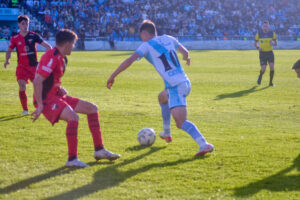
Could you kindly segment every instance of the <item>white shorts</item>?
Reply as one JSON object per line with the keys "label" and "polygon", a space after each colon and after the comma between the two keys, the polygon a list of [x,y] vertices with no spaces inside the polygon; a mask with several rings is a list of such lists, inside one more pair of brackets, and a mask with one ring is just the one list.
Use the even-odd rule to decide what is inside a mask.
{"label": "white shorts", "polygon": [[167,90],[169,97],[168,101],[169,105],[170,110],[171,109],[175,107],[182,106],[186,106],[186,98],[189,94],[191,89],[191,86],[190,81],[185,81],[176,86],[169,88],[167,88]]}

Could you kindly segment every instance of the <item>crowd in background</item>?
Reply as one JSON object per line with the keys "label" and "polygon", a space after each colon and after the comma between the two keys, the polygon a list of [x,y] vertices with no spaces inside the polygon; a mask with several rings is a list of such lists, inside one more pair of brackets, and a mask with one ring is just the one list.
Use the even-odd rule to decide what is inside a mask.
{"label": "crowd in background", "polygon": [[300,1],[298,0],[189,0],[170,0],[166,1],[156,0],[24,0],[23,5],[26,9],[41,22],[41,26],[31,27],[32,29],[41,33],[43,37],[48,38],[62,28],[72,29],[83,37],[88,38],[110,37],[116,40],[138,40],[138,27],[142,20],[149,19],[155,22],[158,30],[158,34],[168,34],[183,38],[202,39],[214,39],[219,40],[231,38],[233,39],[254,38],[255,35],[263,20],[269,20],[272,28],[278,35],[287,36],[290,38],[300,38]]}

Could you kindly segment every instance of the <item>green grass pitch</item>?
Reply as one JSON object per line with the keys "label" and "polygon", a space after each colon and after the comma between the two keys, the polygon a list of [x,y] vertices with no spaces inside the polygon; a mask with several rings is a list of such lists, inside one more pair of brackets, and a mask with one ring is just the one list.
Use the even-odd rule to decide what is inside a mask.
{"label": "green grass pitch", "polygon": [[[109,76],[122,61],[133,52],[104,51],[86,52],[73,52],[69,58],[69,62],[62,81],[69,94],[95,103],[99,108],[102,132],[106,148],[123,156],[115,162],[102,161],[94,162],[92,138],[89,132],[86,116],[80,115],[78,138],[79,142],[79,158],[91,167],[83,169],[68,169],[64,167],[67,157],[67,147],[65,135],[66,123],[62,121],[53,126],[42,116],[34,123],[28,117],[20,117],[21,107],[18,97],[18,87],[15,78],[16,54],[14,52],[8,69],[4,70],[3,65],[5,53],[0,54],[0,199],[16,200],[23,199],[73,199],[211,199],[300,199],[300,83],[291,67],[300,55],[300,50],[275,50],[275,73],[274,82],[277,87],[268,87],[269,69],[265,72],[261,86],[256,86],[259,69],[258,51],[219,51],[191,51],[191,66],[183,66],[192,83],[192,89],[188,99],[188,119],[196,124],[207,140],[215,146],[215,152],[197,159],[192,156],[198,151],[198,147],[188,134],[176,128],[173,119],[171,127],[173,142],[168,145],[158,137],[152,147],[140,148],[137,139],[137,134],[140,129],[147,127],[154,128],[157,134],[162,130],[162,121],[156,95],[164,88],[163,83],[153,67],[144,59],[138,62],[117,77],[111,91],[106,88],[106,82]],[[34,110],[32,103],[32,83],[27,86],[28,101],[30,112]]]}

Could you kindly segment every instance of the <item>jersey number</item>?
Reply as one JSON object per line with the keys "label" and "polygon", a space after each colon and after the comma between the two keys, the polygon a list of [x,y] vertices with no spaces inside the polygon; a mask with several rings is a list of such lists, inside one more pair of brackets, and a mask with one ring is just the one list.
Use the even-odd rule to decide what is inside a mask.
{"label": "jersey number", "polygon": [[[161,60],[164,66],[165,70],[165,72],[171,70],[172,68],[167,60],[166,56],[165,54],[161,54],[159,57]],[[180,65],[179,64],[178,58],[176,53],[173,49],[172,51],[168,52],[172,61],[172,63],[176,66]]]}

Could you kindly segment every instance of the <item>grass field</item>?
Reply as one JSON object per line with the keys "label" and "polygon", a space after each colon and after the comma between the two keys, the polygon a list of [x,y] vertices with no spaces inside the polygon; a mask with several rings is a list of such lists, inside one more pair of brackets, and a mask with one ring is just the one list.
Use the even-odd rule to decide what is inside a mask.
{"label": "grass field", "polygon": [[[163,83],[153,67],[143,59],[117,77],[114,87],[110,92],[105,86],[110,73],[132,52],[74,52],[70,57],[63,84],[70,94],[95,103],[99,107],[102,132],[106,148],[122,155],[121,159],[114,162],[94,162],[92,139],[88,129],[86,117],[81,115],[79,123],[79,159],[92,166],[84,169],[68,169],[64,167],[67,157],[67,147],[65,135],[66,123],[62,121],[53,127],[42,115],[37,122],[32,123],[30,117],[22,117],[15,77],[16,53],[12,58],[12,63],[6,71],[2,66],[5,57],[5,53],[0,53],[0,193],[0,199],[16,200],[23,199],[110,199],[267,199],[300,199],[300,100],[300,82],[290,67],[299,57],[300,51],[286,50],[275,50],[275,87],[268,87],[269,70],[265,73],[261,86],[255,85],[259,70],[258,51],[219,51],[191,51],[191,67],[184,67],[192,83],[192,90],[188,98],[188,118],[197,125],[208,141],[214,144],[216,150],[211,154],[198,159],[192,157],[198,151],[198,147],[188,134],[176,128],[172,120],[173,143],[167,144],[158,137],[153,147],[143,148],[139,147],[136,137],[139,130],[145,127],[153,127],[159,134],[162,124],[159,106],[157,102],[157,93],[163,89]],[[29,99],[30,113],[34,110],[32,103],[32,83],[27,88]]]}

